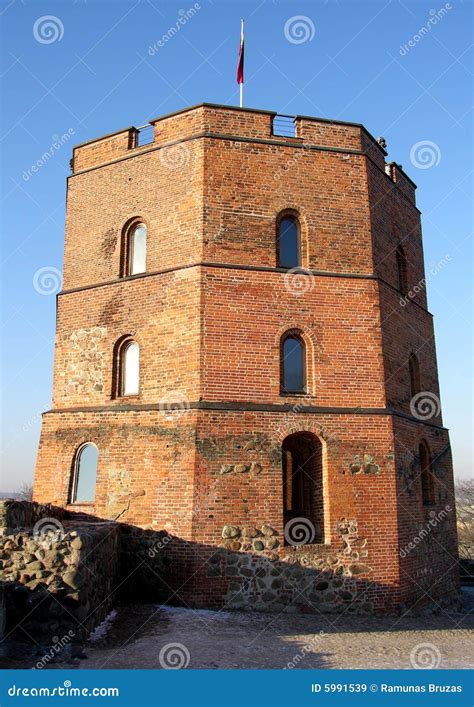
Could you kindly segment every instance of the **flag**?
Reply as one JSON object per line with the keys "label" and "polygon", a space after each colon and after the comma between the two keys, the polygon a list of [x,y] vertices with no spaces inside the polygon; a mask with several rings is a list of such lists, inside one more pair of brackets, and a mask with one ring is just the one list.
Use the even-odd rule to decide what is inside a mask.
{"label": "flag", "polygon": [[237,71],[237,84],[244,84],[244,22],[242,18],[241,23],[241,34],[240,43],[238,64]]}

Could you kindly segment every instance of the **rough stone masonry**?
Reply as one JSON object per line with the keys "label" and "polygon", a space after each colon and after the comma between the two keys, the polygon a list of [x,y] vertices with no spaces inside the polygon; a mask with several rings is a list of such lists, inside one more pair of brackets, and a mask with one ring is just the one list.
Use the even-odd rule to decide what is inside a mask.
{"label": "rough stone masonry", "polygon": [[[389,612],[421,602],[446,599],[457,590],[456,529],[453,509],[429,528],[428,538],[406,554],[399,553],[447,507],[454,508],[452,467],[448,433],[442,424],[432,318],[427,308],[420,220],[413,183],[398,163],[385,163],[386,149],[359,124],[296,116],[294,137],[274,135],[272,112],[203,104],[152,121],[154,141],[141,146],[137,129],[129,128],[75,147],[68,184],[63,289],[58,296],[52,409],[44,414],[33,498],[73,512],[164,535],[156,551],[166,558],[169,596],[193,606],[224,606],[275,610]],[[289,335],[304,352],[304,389],[282,390],[283,344]],[[278,251],[283,220],[293,223],[298,240],[298,267],[284,267]],[[135,272],[138,226],[146,235],[146,265]],[[434,402],[432,414],[418,413],[414,403],[425,395]],[[288,530],[298,519],[307,533],[291,538]],[[84,450],[96,449],[97,463],[86,468]],[[87,498],[79,494],[86,475],[95,492]],[[127,393],[131,373],[137,377],[136,389]],[[134,351],[134,369],[126,351]]]}

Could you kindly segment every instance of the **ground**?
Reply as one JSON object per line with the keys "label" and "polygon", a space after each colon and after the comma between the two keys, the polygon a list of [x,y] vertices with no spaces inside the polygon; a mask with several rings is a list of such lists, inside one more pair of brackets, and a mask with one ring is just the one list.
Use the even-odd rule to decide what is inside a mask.
{"label": "ground", "polygon": [[[44,664],[52,668],[102,669],[185,667],[203,669],[229,668],[306,669],[316,668],[389,669],[421,668],[464,669],[472,668],[474,616],[470,610],[474,597],[471,593],[463,613],[441,613],[436,616],[388,617],[324,616],[200,610],[154,605],[120,605],[92,635],[79,659],[75,647],[68,646],[55,660]],[[12,654],[8,667],[27,667],[38,663],[38,654],[31,660],[26,661],[21,651],[16,657]]]}

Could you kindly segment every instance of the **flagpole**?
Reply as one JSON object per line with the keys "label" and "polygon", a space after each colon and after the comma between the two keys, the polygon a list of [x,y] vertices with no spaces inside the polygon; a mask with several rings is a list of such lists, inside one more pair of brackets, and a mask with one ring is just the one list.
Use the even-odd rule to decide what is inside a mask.
{"label": "flagpole", "polygon": [[[242,109],[243,105],[243,78],[242,76],[242,80],[240,84],[239,83],[240,89],[240,106]],[[245,20],[241,19],[241,47],[242,47],[244,39],[244,21]]]}

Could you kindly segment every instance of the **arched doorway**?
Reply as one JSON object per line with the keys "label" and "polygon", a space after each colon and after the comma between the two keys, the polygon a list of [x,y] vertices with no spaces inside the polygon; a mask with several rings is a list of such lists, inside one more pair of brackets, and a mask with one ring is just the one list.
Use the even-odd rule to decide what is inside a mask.
{"label": "arched doorway", "polygon": [[321,442],[314,434],[307,432],[297,432],[286,437],[282,444],[283,494],[284,523],[286,527],[290,520],[297,518],[309,520],[314,527],[314,536],[311,541],[312,543],[324,543],[324,509],[323,486],[323,451]]}

